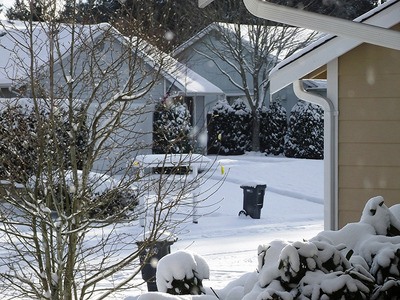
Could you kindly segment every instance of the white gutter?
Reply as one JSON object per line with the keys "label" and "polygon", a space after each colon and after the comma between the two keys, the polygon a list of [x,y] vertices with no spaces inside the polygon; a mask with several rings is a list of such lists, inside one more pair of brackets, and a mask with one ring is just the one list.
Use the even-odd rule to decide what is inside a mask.
{"label": "white gutter", "polygon": [[[261,18],[298,27],[305,28],[340,36],[346,37],[357,41],[364,42],[397,50],[400,50],[400,32],[394,30],[381,28],[373,25],[365,24],[311,12],[272,3],[261,0],[243,0],[244,4],[251,14]],[[206,2],[213,2],[210,0]]]}
{"label": "white gutter", "polygon": [[336,182],[336,160],[335,125],[338,114],[334,107],[333,103],[328,99],[316,94],[305,91],[302,80],[297,80],[293,82],[293,88],[296,96],[305,101],[321,106],[324,111],[324,202],[324,226],[325,230],[337,229],[338,225],[337,210],[337,202],[333,199],[337,199]]}

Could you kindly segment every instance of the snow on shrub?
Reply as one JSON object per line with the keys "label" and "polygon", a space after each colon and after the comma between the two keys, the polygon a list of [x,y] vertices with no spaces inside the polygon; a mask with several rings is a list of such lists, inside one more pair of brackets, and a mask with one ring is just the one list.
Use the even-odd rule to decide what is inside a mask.
{"label": "snow on shrub", "polygon": [[268,110],[264,107],[260,109],[259,115],[260,119],[260,151],[267,154],[278,155],[283,154],[284,151],[285,137],[287,130],[287,124],[286,111],[282,105],[277,102],[272,102]]}
{"label": "snow on shrub", "polygon": [[157,292],[153,292],[151,293],[147,293],[140,296],[137,300],[197,300],[195,299],[204,300],[217,300],[219,299],[214,296],[210,295],[182,295],[182,296],[166,294],[166,293]]}
{"label": "snow on shrub", "polygon": [[219,100],[208,115],[208,153],[212,154],[233,155],[242,154],[246,151],[250,150],[251,140],[251,130],[252,122],[251,111],[249,110],[241,99],[237,99],[232,106],[225,100]]}
{"label": "snow on shrub", "polygon": [[159,261],[157,266],[156,279],[157,287],[158,291],[176,295],[183,295],[187,294],[192,295],[199,295],[205,293],[201,280],[209,278],[209,267],[205,260],[199,255],[186,251],[181,250],[163,257]]}
{"label": "snow on shrub", "polygon": [[[74,181],[74,176],[72,170],[65,170],[61,179],[60,176],[61,172],[57,171],[51,176],[51,180],[43,173],[39,180],[36,176],[31,176],[27,182],[27,187],[33,189],[39,181],[38,188],[43,197],[50,191],[54,192],[56,196],[55,200],[60,202],[54,203],[48,208],[55,211],[64,205],[64,213],[69,214],[66,202],[71,201],[75,194],[85,194],[89,198],[82,197],[81,201],[86,201],[81,204],[87,209],[88,217],[93,218],[103,218],[115,215],[120,215],[120,217],[126,217],[130,212],[138,203],[138,197],[137,192],[133,186],[127,186],[122,182],[108,175],[94,172],[88,172],[85,184],[83,186],[83,171],[77,170],[77,187]],[[77,189],[83,189],[78,191]]]}
{"label": "snow on shrub", "polygon": [[154,143],[153,148],[153,152],[157,154],[172,153],[190,153],[193,149],[193,143],[191,133],[193,129],[191,125],[191,115],[186,105],[172,99],[168,99],[168,100],[157,105],[154,113],[153,132],[154,130],[153,137]]}
{"label": "snow on shrub", "polygon": [[323,159],[324,132],[323,111],[321,107],[317,105],[300,100],[299,100],[293,108],[291,112],[285,146],[285,156],[298,158],[319,159]]}
{"label": "snow on shrub", "polygon": [[252,118],[251,111],[246,105],[241,98],[236,99],[232,105],[234,111],[232,127],[232,135],[229,141],[229,146],[231,154],[244,154],[245,151],[251,150],[252,123]]}
{"label": "snow on shrub", "polygon": [[[230,128],[226,125],[231,123],[230,117],[232,116],[233,109],[226,100],[219,100],[215,105],[212,110],[207,116],[208,132],[208,154],[217,154],[221,152],[222,154],[226,154],[228,151],[223,143],[228,135],[229,136]],[[224,140],[221,138],[224,137]]]}
{"label": "snow on shrub", "polygon": [[[384,199],[380,196],[370,199],[366,204],[359,222],[348,224],[338,231],[323,231],[309,241],[301,241],[291,242],[275,240],[266,245],[259,245],[258,250],[258,271],[245,274],[222,289],[216,290],[199,287],[202,292],[206,291],[207,295],[200,295],[198,299],[256,300],[279,299],[283,300],[304,299],[369,299],[373,300],[390,299],[398,299],[400,294],[400,232],[399,205],[394,206],[389,209],[384,203]],[[209,272],[204,260],[198,261],[195,254],[178,252],[177,256],[171,256],[162,264],[160,275],[157,270],[157,283],[160,291],[180,291],[181,286],[188,288],[190,284],[185,282],[185,278],[192,278],[196,275],[199,279],[208,278]],[[195,299],[193,298],[172,298],[168,295],[157,294],[161,298],[148,298],[144,295],[138,298],[141,300],[152,299]],[[199,264],[204,267],[197,270]]]}
{"label": "snow on shrub", "polygon": [[[53,167],[66,168],[71,165],[71,157],[70,150],[73,144],[76,150],[77,168],[81,169],[86,158],[86,150],[88,141],[88,130],[85,122],[86,118],[83,112],[77,107],[73,117],[73,123],[71,124],[66,108],[61,105],[55,107],[51,114],[48,104],[45,100],[37,99],[38,111],[35,110],[32,99],[24,98],[20,99],[3,99],[0,105],[0,179],[13,180],[22,183],[35,173],[39,164],[39,151],[41,143],[46,143],[42,154],[46,157],[47,161],[51,161]],[[74,140],[70,133],[72,129],[76,131],[76,136]],[[45,164],[46,161],[40,164]]]}

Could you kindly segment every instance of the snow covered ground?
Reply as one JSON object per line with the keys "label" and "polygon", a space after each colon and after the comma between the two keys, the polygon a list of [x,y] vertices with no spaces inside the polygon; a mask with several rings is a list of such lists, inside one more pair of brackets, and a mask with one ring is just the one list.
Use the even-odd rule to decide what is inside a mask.
{"label": "snow covered ground", "polygon": [[[291,159],[283,157],[267,157],[259,153],[250,153],[240,156],[223,156],[210,158],[217,161],[213,167],[215,171],[209,180],[201,188],[205,191],[223,177],[222,170],[227,174],[226,180],[218,191],[210,196],[208,200],[199,209],[199,213],[204,215],[199,219],[198,224],[186,224],[178,236],[178,240],[171,248],[171,253],[180,250],[189,250],[203,257],[210,267],[210,279],[203,282],[204,286],[219,289],[224,287],[233,280],[238,278],[245,273],[254,271],[257,267],[257,249],[260,244],[266,244],[275,239],[281,239],[291,241],[300,241],[316,236],[323,228],[323,160],[313,160]],[[243,191],[239,185],[253,183],[253,182],[264,183],[267,187],[260,219],[252,219],[248,217],[239,217],[238,213],[243,207]],[[147,286],[143,285],[141,290],[130,291],[125,293],[125,299],[136,299],[135,295],[147,292]]]}

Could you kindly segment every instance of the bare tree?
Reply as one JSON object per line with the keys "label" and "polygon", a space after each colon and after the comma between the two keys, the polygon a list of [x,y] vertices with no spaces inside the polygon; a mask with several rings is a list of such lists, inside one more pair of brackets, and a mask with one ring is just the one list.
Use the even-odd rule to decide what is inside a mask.
{"label": "bare tree", "polygon": [[[140,273],[139,254],[167,232],[180,230],[178,225],[193,218],[193,209],[178,220],[173,217],[185,197],[194,192],[205,172],[192,177],[181,173],[181,161],[186,156],[178,156],[174,166],[166,171],[167,155],[162,156],[156,181],[143,171],[145,166],[134,158],[149,147],[151,132],[144,131],[142,125],[151,120],[153,91],[160,88],[161,68],[166,68],[164,55],[139,38],[132,36],[123,36],[106,24],[83,26],[75,23],[63,24],[56,22],[58,12],[55,1],[48,1],[45,22],[34,22],[32,17],[28,22],[2,22],[2,47],[9,51],[10,57],[4,70],[13,83],[12,90],[16,97],[2,101],[1,132],[1,160],[0,245],[0,290],[4,299],[105,299],[112,293],[136,286],[132,280]],[[138,219],[145,211],[148,217],[143,227],[139,226]],[[150,209],[141,200],[151,197]],[[202,195],[196,195],[198,200],[195,204],[200,205]],[[138,248],[134,242],[139,240],[144,241]],[[179,178],[179,188],[174,187]]]}
{"label": "bare tree", "polygon": [[[238,20],[234,23],[213,23],[213,28],[200,45],[194,47],[195,55],[183,58],[184,50],[179,59],[186,61],[196,69],[195,65],[209,66],[210,61],[216,67],[222,81],[227,80],[231,83],[230,89],[239,91],[246,98],[251,110],[253,119],[252,140],[252,150],[259,151],[259,124],[257,116],[258,109],[263,105],[268,97],[269,83],[269,72],[278,62],[306,45],[315,37],[316,33],[308,30],[277,24],[255,18],[250,18],[244,23],[244,8],[240,6],[230,10],[229,20]],[[222,16],[222,11],[216,13]]]}

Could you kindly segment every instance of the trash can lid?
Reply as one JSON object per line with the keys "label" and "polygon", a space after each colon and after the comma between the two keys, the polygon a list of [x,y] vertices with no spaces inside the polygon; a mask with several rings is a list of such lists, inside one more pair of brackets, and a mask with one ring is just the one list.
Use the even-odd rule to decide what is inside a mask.
{"label": "trash can lid", "polygon": [[266,186],[266,184],[264,182],[255,180],[253,181],[248,181],[244,183],[243,182],[240,186],[241,188],[246,187],[254,187],[254,188],[258,186]]}

